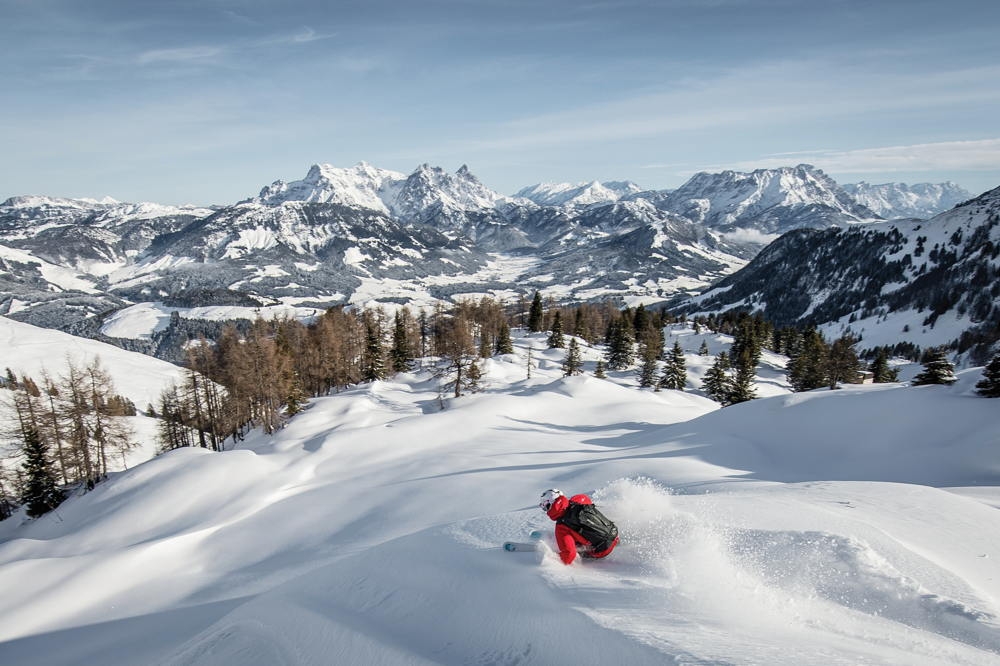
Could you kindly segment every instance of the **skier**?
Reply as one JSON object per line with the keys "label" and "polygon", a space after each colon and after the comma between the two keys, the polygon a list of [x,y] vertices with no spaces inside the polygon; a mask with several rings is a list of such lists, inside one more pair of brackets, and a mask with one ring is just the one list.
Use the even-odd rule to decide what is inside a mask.
{"label": "skier", "polygon": [[590,497],[584,494],[578,494],[568,498],[559,489],[548,489],[542,493],[539,505],[555,523],[555,537],[561,559],[564,564],[571,565],[578,553],[585,558],[603,558],[610,554],[619,542],[617,527],[597,509]]}

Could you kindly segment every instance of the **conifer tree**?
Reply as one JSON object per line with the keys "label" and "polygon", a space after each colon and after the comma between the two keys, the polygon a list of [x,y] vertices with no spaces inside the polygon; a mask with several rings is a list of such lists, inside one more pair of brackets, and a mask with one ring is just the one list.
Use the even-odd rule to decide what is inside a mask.
{"label": "conifer tree", "polygon": [[596,378],[602,379],[606,378],[605,368],[605,364],[603,360],[598,360],[595,365],[594,376]]}
{"label": "conifer tree", "polygon": [[941,385],[950,385],[957,380],[952,363],[948,360],[944,348],[937,347],[929,350],[923,363],[924,371],[920,373],[912,380],[911,385],[915,386],[936,384]]}
{"label": "conifer tree", "polygon": [[430,328],[427,313],[422,307],[418,316],[418,325],[420,341],[420,357],[422,358],[428,356],[428,344],[430,332]]}
{"label": "conifer tree", "polygon": [[708,348],[707,341],[703,340],[700,347],[698,352],[700,356],[706,356],[710,353]]}
{"label": "conifer tree", "polygon": [[563,361],[562,368],[564,376],[575,376],[582,373],[583,364],[579,345],[575,337],[571,337],[566,356]]}
{"label": "conifer tree", "polygon": [[586,321],[584,317],[584,311],[583,307],[578,306],[575,311],[572,331],[572,335],[586,340],[590,340],[589,332]]}
{"label": "conifer tree", "polygon": [[634,341],[631,326],[624,314],[609,324],[608,345],[605,356],[607,368],[613,370],[625,370],[634,363]]}
{"label": "conifer tree", "polygon": [[898,370],[891,368],[888,363],[888,357],[884,348],[879,348],[874,359],[869,367],[870,372],[872,372],[874,383],[888,383],[898,381]]}
{"label": "conifer tree", "polygon": [[730,357],[735,367],[739,358],[745,359],[745,363],[755,366],[760,362],[762,350],[771,335],[771,328],[761,317],[757,316],[752,317],[742,314],[736,325],[733,335],[734,339],[730,351]]}
{"label": "conifer tree", "polygon": [[727,353],[723,351],[717,356],[715,361],[703,377],[702,388],[708,398],[720,403],[724,406],[729,404],[729,398],[733,391],[732,379],[730,375],[731,364]]}
{"label": "conifer tree", "polygon": [[288,392],[285,398],[285,413],[289,416],[293,416],[303,411],[308,401],[301,387],[301,383],[295,377],[288,384]]}
{"label": "conifer tree", "polygon": [[391,362],[392,373],[409,372],[412,368],[413,356],[409,341],[408,330],[408,312],[405,308],[396,311],[394,315],[392,346],[390,354]]}
{"label": "conifer tree", "polygon": [[48,455],[48,448],[39,435],[37,429],[31,428],[25,433],[23,450],[25,457],[23,467],[26,479],[23,501],[27,506],[27,515],[33,518],[41,516],[55,508],[63,501],[64,495],[56,486]]}
{"label": "conifer tree", "polygon": [[636,309],[633,318],[633,327],[638,338],[642,337],[646,330],[652,327],[652,322],[648,312],[641,303]]}
{"label": "conifer tree", "polygon": [[483,359],[489,358],[493,355],[493,351],[495,347],[495,341],[492,340],[491,336],[485,327],[481,327],[479,339],[478,356]]}
{"label": "conifer tree", "polygon": [[796,392],[808,391],[828,385],[828,375],[826,367],[829,353],[828,346],[818,331],[812,329],[803,333],[799,353],[789,361],[787,368],[788,381]]}
{"label": "conifer tree", "polygon": [[15,508],[15,504],[11,496],[7,492],[1,477],[0,480],[0,520],[4,520],[12,516]]}
{"label": "conifer tree", "polygon": [[362,381],[369,382],[385,379],[386,375],[384,364],[384,355],[381,328],[376,320],[372,317],[368,317],[365,323],[365,345],[362,360]]}
{"label": "conifer tree", "polygon": [[481,391],[482,369],[478,361],[473,359],[469,364],[466,371],[465,387],[468,392],[473,393],[477,393]]}
{"label": "conifer tree", "polygon": [[542,302],[542,297],[540,292],[536,290],[530,307],[528,321],[528,328],[530,332],[539,332],[543,330],[544,314]]}
{"label": "conifer tree", "polygon": [[858,383],[860,362],[853,347],[856,342],[851,336],[847,335],[837,339],[830,347],[826,366],[828,387],[832,390],[836,389],[840,383]]}
{"label": "conifer tree", "polygon": [[463,390],[471,390],[470,385],[475,384],[478,391],[478,379],[477,374],[481,374],[472,335],[470,322],[462,315],[442,317],[434,323],[438,331],[435,342],[435,348],[442,361],[435,373],[438,377],[445,380],[444,389],[453,389],[454,398],[461,397]]}
{"label": "conifer tree", "polygon": [[991,398],[995,398],[1000,397],[1000,354],[996,354],[985,367],[983,373],[983,378],[976,385],[976,392],[981,396]]}
{"label": "conifer tree", "polygon": [[645,327],[639,341],[639,357],[640,365],[637,371],[640,388],[655,387],[658,391],[659,385],[657,374],[657,362],[662,356],[663,339],[662,332],[651,327]]}
{"label": "conifer tree", "polygon": [[735,373],[732,384],[732,389],[728,397],[728,403],[735,404],[755,399],[757,395],[754,387],[755,373],[756,366],[753,362],[752,350],[744,349],[734,363]]}
{"label": "conifer tree", "polygon": [[514,349],[510,332],[510,328],[506,321],[502,321],[499,326],[497,336],[495,342],[495,353],[499,355],[504,354],[510,354],[514,353]]}
{"label": "conifer tree", "polygon": [[107,478],[109,455],[118,454],[124,460],[126,452],[136,445],[133,441],[131,428],[124,419],[118,418],[109,407],[115,396],[113,392],[113,381],[109,373],[102,366],[99,358],[95,357],[84,369],[88,386],[91,411],[89,418],[89,427],[96,455],[98,467],[101,478]]}
{"label": "conifer tree", "polygon": [[640,353],[640,364],[637,371],[640,388],[647,388],[654,387],[659,388],[656,375],[657,369],[658,354],[653,353],[654,349],[644,345]]}
{"label": "conifer tree", "polygon": [[661,388],[676,390],[684,390],[687,380],[685,359],[683,351],[678,341],[676,341],[667,360],[659,384]]}
{"label": "conifer tree", "polygon": [[557,348],[561,349],[565,347],[565,344],[561,319],[561,313],[557,310],[554,314],[552,322],[551,331],[547,341],[548,348]]}
{"label": "conifer tree", "polygon": [[[205,338],[201,337],[196,344],[189,346],[187,354],[188,375],[185,383],[188,390],[188,402],[194,405],[195,418],[198,422],[193,425],[198,429],[202,446],[217,451],[223,450],[223,441],[236,425],[227,422],[228,411],[226,403],[227,397],[217,384],[209,378],[219,375],[216,356]],[[290,321],[285,324],[298,326],[298,322]]]}

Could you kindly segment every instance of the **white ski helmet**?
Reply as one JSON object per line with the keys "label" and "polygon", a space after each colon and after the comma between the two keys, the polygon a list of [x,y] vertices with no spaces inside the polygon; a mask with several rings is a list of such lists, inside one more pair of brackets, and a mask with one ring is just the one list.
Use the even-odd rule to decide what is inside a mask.
{"label": "white ski helmet", "polygon": [[551,506],[558,497],[564,497],[564,493],[557,489],[548,489],[542,493],[539,503],[539,507],[547,513]]}

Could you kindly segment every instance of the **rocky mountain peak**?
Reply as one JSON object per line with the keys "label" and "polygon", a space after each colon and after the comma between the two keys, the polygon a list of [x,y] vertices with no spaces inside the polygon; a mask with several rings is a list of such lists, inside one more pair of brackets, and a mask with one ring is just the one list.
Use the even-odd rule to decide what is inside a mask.
{"label": "rocky mountain peak", "polygon": [[821,170],[807,164],[773,169],[759,169],[749,173],[727,170],[720,173],[700,172],[668,196],[664,205],[669,210],[711,227],[725,230],[750,229],[764,233],[773,234],[807,226],[820,227],[877,219],[877,215],[856,201],[831,178]]}
{"label": "rocky mountain peak", "polygon": [[971,193],[952,182],[936,183],[921,183],[910,185],[898,183],[872,184],[862,181],[858,183],[844,185],[844,189],[860,203],[887,219],[900,218],[928,218],[951,208],[971,198]]}

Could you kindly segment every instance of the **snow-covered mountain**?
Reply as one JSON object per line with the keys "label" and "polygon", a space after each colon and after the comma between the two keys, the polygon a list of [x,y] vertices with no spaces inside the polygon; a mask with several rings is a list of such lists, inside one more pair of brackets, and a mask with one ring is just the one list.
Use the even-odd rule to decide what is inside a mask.
{"label": "snow-covered mountain", "polygon": [[[661,301],[676,290],[703,287],[745,263],[755,248],[724,239],[641,198],[579,206],[543,206],[522,198],[504,197],[486,187],[464,166],[452,173],[424,164],[408,175],[361,164],[346,169],[315,164],[301,181],[271,183],[255,197],[218,209],[165,209],[95,201],[12,199],[0,207],[0,224],[5,226],[0,312],[41,325],[68,327],[81,333],[80,322],[136,302],[163,301],[182,307],[284,302],[315,307],[383,299],[429,305],[436,299],[487,292],[510,298],[535,288],[554,289],[564,298],[581,300],[615,297]],[[623,194],[637,188],[622,185]]]}
{"label": "snow-covered mountain", "polygon": [[858,202],[832,179],[820,170],[805,164],[794,167],[758,170],[748,173],[726,171],[715,174],[700,172],[668,196],[662,205],[669,211],[716,229],[731,233],[781,234],[797,228],[820,228],[872,221],[879,218],[876,214]]}
{"label": "snow-covered mountain", "polygon": [[928,220],[900,220],[847,228],[803,229],[786,234],[762,251],[744,268],[714,285],[712,289],[688,302],[688,309],[706,312],[742,308],[758,310],[777,325],[816,323],[835,336],[848,332],[861,337],[861,348],[908,343],[924,348],[947,344],[971,355],[973,362],[985,362],[1000,336],[995,323],[1000,320],[1000,187]]}
{"label": "snow-covered mountain", "polygon": [[0,204],[0,313],[17,317],[45,326],[62,326],[120,308],[127,303],[108,290],[104,282],[108,274],[138,260],[155,238],[178,231],[187,225],[212,213],[211,209],[192,206],[177,207],[148,203],[122,203],[109,198],[98,200],[24,196],[11,198]]}
{"label": "snow-covered mountain", "polygon": [[339,168],[326,164],[313,165],[304,179],[287,183],[279,180],[264,188],[251,202],[271,206],[294,202],[305,203],[331,203],[353,208],[368,209],[396,218],[406,223],[423,223],[453,214],[469,211],[490,210],[506,198],[487,188],[463,165],[453,175],[438,167],[422,164],[410,175],[377,168],[363,162],[351,168]]}
{"label": "snow-covered mountain", "polygon": [[249,200],[259,204],[273,206],[289,202],[316,203],[333,203],[351,207],[370,209],[387,215],[400,185],[406,178],[405,174],[377,168],[363,162],[348,168],[340,168],[327,164],[314,164],[303,179],[290,182],[279,180],[263,188],[257,197]]}
{"label": "snow-covered mountain", "polygon": [[523,188],[514,195],[517,198],[524,198],[544,206],[573,206],[580,205],[584,206],[600,203],[608,203],[616,201],[626,196],[642,191],[640,187],[631,181],[611,181],[605,182],[591,181],[580,183],[542,183]]}
{"label": "snow-covered mountain", "polygon": [[539,288],[567,301],[618,298],[632,304],[661,302],[698,291],[738,269],[784,230],[826,227],[874,221],[875,215],[819,170],[806,166],[743,173],[698,174],[676,191],[640,191],[632,182],[537,186],[524,190],[543,204],[522,196],[506,197],[488,188],[464,166],[453,172],[423,164],[407,175],[362,163],[346,169],[318,163],[300,181],[276,181],[240,203],[209,209],[16,196],[0,205],[0,313],[32,323],[93,335],[112,312],[137,303],[157,302],[175,307],[285,305],[318,308],[351,303],[402,302],[431,307],[436,300],[488,293],[510,300]]}
{"label": "snow-covered mountain", "polygon": [[972,198],[973,194],[952,182],[938,183],[922,183],[911,185],[903,183],[889,183],[873,185],[863,181],[858,183],[843,185],[844,189],[860,203],[885,219],[912,218],[925,219],[936,215]]}
{"label": "snow-covered mountain", "polygon": [[[955,386],[869,385],[791,395],[780,376],[781,359],[765,355],[767,373],[756,384],[766,398],[719,410],[695,390],[711,358],[696,355],[703,341],[715,355],[732,343],[724,336],[677,327],[667,332],[687,352],[689,391],[638,391],[630,373],[590,377],[601,351],[584,346],[586,376],[561,378],[562,350],[546,349],[544,334],[517,338],[515,353],[486,361],[483,393],[440,402],[439,385],[428,370],[318,398],[271,439],[255,431],[234,450],[179,449],[127,470],[64,502],[57,511],[23,524],[20,515],[0,524],[0,655],[17,666],[128,665],[211,666],[361,664],[694,664],[995,666],[1000,663],[1000,582],[995,571],[1000,552],[1000,458],[994,402],[970,394],[979,370],[961,373]],[[568,493],[587,492],[620,529],[621,543],[606,560],[563,565],[553,551],[552,524],[534,505],[540,491],[555,486]],[[499,547],[504,540],[525,540],[532,529],[544,531],[538,553],[507,553]],[[531,379],[524,379],[529,347],[535,364]]]}

